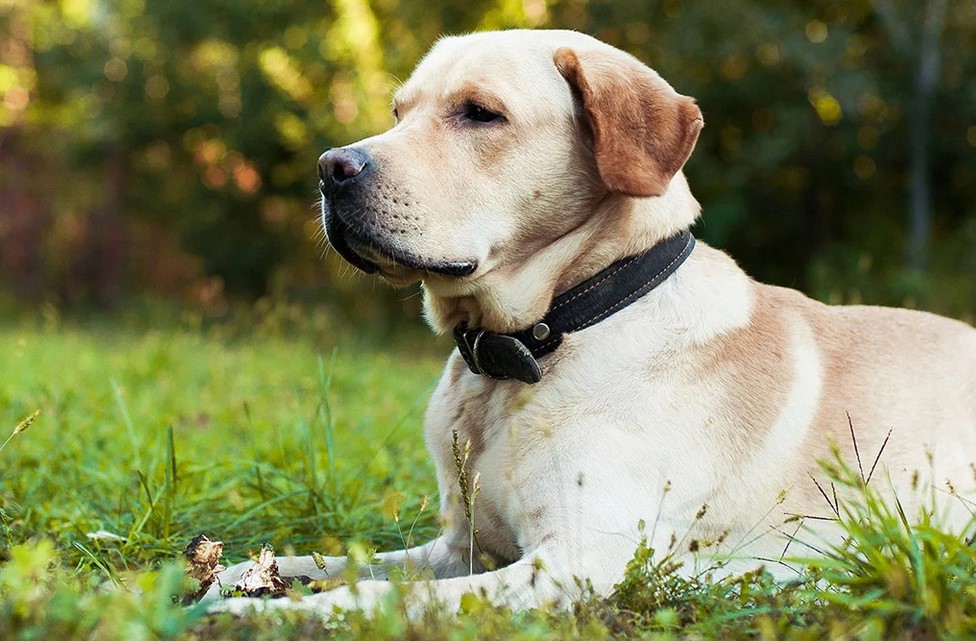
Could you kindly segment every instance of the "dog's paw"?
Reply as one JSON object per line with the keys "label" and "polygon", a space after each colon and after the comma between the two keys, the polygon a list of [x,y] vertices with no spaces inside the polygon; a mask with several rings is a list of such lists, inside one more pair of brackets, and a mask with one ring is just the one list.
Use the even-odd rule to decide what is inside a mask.
{"label": "dog's paw", "polygon": [[222,571],[216,575],[216,579],[210,586],[207,591],[200,599],[201,602],[208,602],[220,600],[222,592],[233,589],[235,585],[239,583],[244,574],[255,565],[255,561],[246,561],[234,565]]}

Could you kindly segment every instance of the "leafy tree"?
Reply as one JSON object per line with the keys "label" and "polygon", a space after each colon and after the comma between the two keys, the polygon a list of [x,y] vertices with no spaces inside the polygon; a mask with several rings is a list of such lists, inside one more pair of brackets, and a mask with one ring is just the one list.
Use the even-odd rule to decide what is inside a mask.
{"label": "leafy tree", "polygon": [[[976,236],[976,123],[973,119],[976,13],[972,4],[905,0],[680,2],[676,0],[502,0],[486,5],[439,0],[406,4],[390,0],[257,0],[245,4],[220,0],[0,0],[0,161],[0,283],[21,295],[110,303],[139,290],[213,301],[227,294],[259,295],[273,291],[343,300],[360,283],[331,256],[323,269],[316,213],[315,161],[320,152],[388,127],[388,93],[439,35],[486,28],[567,27],[589,32],[642,58],[702,105],[707,127],[686,171],[705,212],[696,233],[734,253],[752,273],[768,281],[799,286],[831,300],[921,304],[962,315],[975,310]],[[400,294],[388,294],[386,309],[399,307]]]}

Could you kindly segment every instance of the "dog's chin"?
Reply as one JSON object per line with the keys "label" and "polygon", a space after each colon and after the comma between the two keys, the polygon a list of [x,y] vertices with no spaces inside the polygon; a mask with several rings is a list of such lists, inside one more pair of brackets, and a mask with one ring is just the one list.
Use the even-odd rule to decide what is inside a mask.
{"label": "dog's chin", "polygon": [[388,264],[379,264],[379,269],[378,273],[380,277],[394,287],[404,287],[422,281],[426,275],[425,272],[391,262]]}
{"label": "dog's chin", "polygon": [[395,246],[382,238],[364,239],[349,235],[346,239],[348,247],[364,261],[375,267],[383,277],[392,282],[415,282],[430,274],[454,278],[463,278],[477,271],[478,261],[474,259],[459,261],[427,258],[406,248]]}
{"label": "dog's chin", "polygon": [[356,232],[337,215],[333,213],[323,217],[326,234],[331,244],[342,257],[353,266],[368,274],[378,273],[385,279],[395,285],[406,285],[421,280],[428,274],[457,278],[469,276],[477,270],[478,259],[458,260],[429,259],[378,236],[367,236],[361,232]]}

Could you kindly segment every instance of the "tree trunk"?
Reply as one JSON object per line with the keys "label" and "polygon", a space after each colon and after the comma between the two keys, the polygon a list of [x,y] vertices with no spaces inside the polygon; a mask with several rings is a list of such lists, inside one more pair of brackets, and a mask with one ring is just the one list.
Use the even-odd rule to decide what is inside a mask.
{"label": "tree trunk", "polygon": [[925,16],[912,104],[910,114],[910,157],[908,266],[912,271],[921,272],[927,268],[932,221],[931,178],[929,159],[929,144],[931,129],[932,102],[939,76],[941,59],[941,36],[945,20],[947,1],[943,0],[928,0],[925,7]]}

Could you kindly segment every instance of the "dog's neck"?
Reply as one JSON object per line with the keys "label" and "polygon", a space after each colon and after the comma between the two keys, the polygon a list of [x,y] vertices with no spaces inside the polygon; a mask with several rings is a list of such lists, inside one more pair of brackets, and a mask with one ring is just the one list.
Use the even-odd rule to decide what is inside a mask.
{"label": "dog's neck", "polygon": [[656,243],[693,224],[701,208],[691,194],[684,176],[678,172],[664,195],[652,198],[633,198],[611,195],[601,201],[592,215],[578,227],[516,264],[499,268],[479,279],[466,291],[459,293],[454,287],[433,281],[424,282],[425,309],[429,323],[439,333],[447,332],[460,323],[498,333],[514,332],[526,328],[545,315],[554,297],[589,278],[619,259],[645,251]]}

